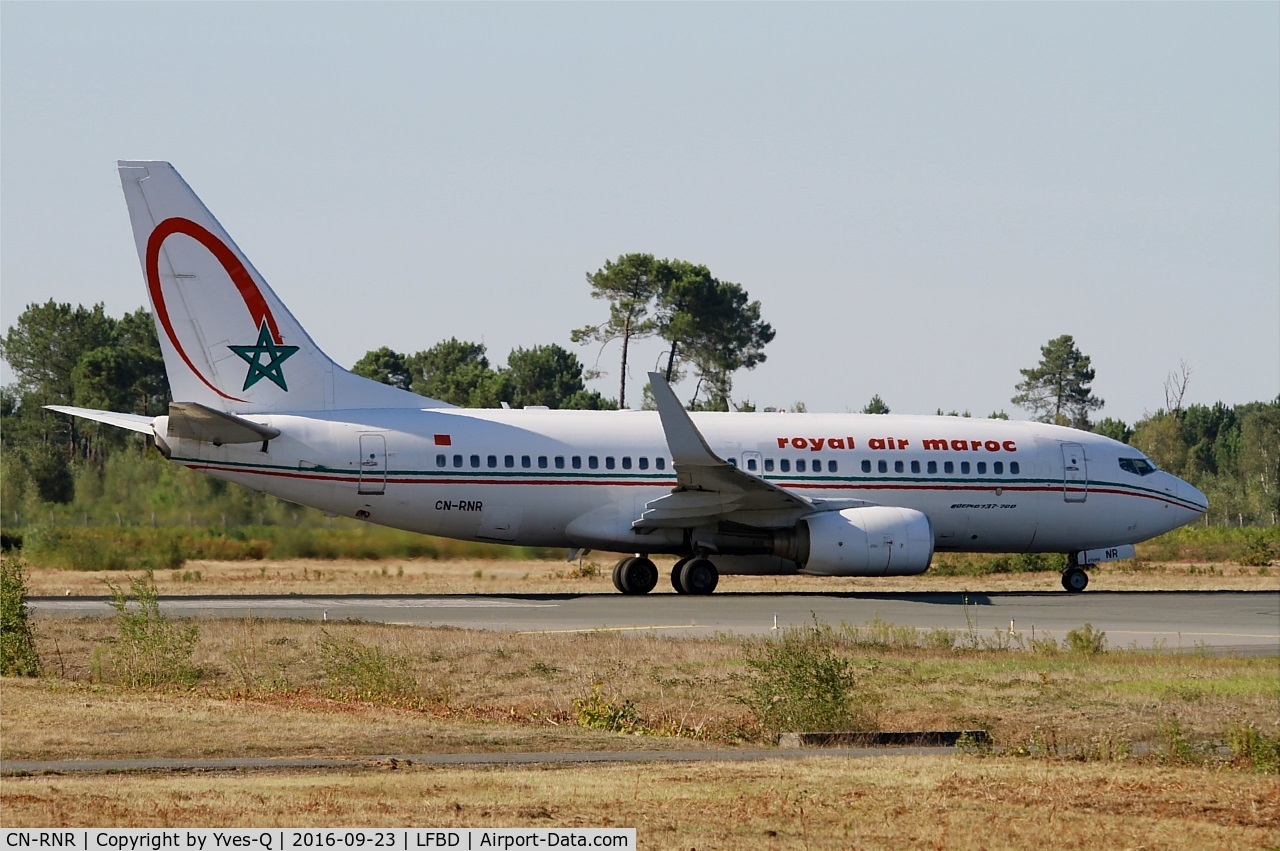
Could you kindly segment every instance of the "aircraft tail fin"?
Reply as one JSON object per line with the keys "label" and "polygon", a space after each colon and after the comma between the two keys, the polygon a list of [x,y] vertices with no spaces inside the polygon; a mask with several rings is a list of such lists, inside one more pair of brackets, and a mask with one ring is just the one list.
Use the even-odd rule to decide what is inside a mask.
{"label": "aircraft tail fin", "polygon": [[450,407],[445,403],[375,382],[342,369],[321,351],[175,169],[165,161],[119,161],[119,172],[174,400],[198,404],[229,413],[275,413],[360,408],[407,408]]}

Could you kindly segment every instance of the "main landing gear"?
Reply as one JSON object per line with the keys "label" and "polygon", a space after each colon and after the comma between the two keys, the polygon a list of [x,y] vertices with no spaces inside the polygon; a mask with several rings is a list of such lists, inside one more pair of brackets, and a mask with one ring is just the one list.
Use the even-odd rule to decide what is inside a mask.
{"label": "main landing gear", "polygon": [[[671,575],[672,586],[678,594],[706,595],[712,593],[718,584],[718,571],[712,562],[705,558],[698,557],[679,560],[673,568]],[[656,586],[659,576],[657,568],[651,560],[643,555],[622,558],[613,568],[612,578],[615,588],[624,594],[633,595],[647,594]]]}
{"label": "main landing gear", "polygon": [[673,566],[671,577],[672,586],[678,594],[707,595],[714,591],[718,583],[718,572],[711,560],[701,557],[682,559]]}
{"label": "main landing gear", "polygon": [[643,556],[635,556],[621,559],[614,567],[612,577],[615,588],[624,594],[635,595],[649,593],[656,586],[659,576],[657,568],[651,560]]}
{"label": "main landing gear", "polygon": [[1066,591],[1073,593],[1078,593],[1084,591],[1088,584],[1089,578],[1086,572],[1078,566],[1072,565],[1062,572],[1061,582],[1063,587]]}

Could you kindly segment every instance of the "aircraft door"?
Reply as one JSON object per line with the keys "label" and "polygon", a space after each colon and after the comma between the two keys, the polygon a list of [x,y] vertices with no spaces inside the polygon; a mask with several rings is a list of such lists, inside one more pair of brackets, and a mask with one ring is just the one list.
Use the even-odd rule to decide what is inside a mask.
{"label": "aircraft door", "polygon": [[1064,467],[1064,502],[1085,502],[1087,498],[1088,486],[1087,466],[1083,446],[1077,443],[1066,442],[1061,445]]}
{"label": "aircraft door", "polygon": [[384,494],[387,479],[386,444],[384,435],[364,433],[359,435],[358,493],[362,495],[375,495]]}

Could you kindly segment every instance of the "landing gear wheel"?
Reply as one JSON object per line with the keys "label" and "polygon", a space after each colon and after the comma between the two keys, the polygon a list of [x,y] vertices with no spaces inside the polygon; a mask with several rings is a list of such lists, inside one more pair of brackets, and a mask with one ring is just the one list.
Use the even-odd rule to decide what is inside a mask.
{"label": "landing gear wheel", "polygon": [[680,584],[683,588],[685,593],[692,595],[708,595],[712,593],[718,584],[718,571],[710,560],[701,557],[692,559],[685,563],[680,572]]}
{"label": "landing gear wheel", "polygon": [[1067,591],[1073,593],[1078,593],[1084,591],[1088,584],[1089,578],[1087,574],[1083,569],[1073,566],[1063,571],[1061,581],[1063,588]]}
{"label": "landing gear wheel", "polygon": [[657,568],[651,560],[646,557],[639,556],[624,560],[624,565],[621,572],[622,583],[626,593],[636,595],[646,594],[653,590],[657,583],[659,576]]}
{"label": "landing gear wheel", "polygon": [[616,589],[625,594],[636,595],[649,593],[656,586],[658,579],[658,570],[650,559],[638,556],[623,558],[614,566],[612,578]]}
{"label": "landing gear wheel", "polygon": [[683,594],[687,593],[680,580],[681,572],[690,559],[680,559],[674,565],[671,572],[671,584],[677,594]]}
{"label": "landing gear wheel", "polygon": [[623,581],[623,569],[625,564],[629,561],[631,557],[620,559],[615,565],[612,572],[612,580],[615,587],[619,592],[627,594],[627,589]]}

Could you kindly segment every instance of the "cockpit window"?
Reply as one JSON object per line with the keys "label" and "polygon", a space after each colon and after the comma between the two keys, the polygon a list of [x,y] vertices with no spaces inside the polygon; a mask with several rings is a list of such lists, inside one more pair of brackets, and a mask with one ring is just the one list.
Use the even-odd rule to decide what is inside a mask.
{"label": "cockpit window", "polygon": [[1142,476],[1145,476],[1153,473],[1157,470],[1149,461],[1144,458],[1122,458],[1118,460],[1121,469],[1127,472]]}

